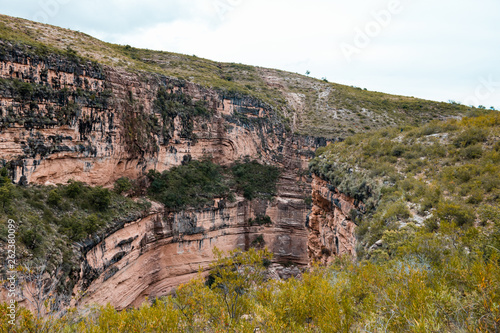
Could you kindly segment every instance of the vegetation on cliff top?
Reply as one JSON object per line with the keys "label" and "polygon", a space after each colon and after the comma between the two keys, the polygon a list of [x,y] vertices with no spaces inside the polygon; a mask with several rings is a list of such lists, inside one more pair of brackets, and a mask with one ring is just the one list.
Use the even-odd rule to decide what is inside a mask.
{"label": "vegetation on cliff top", "polygon": [[277,194],[276,186],[280,173],[279,169],[277,167],[259,164],[256,160],[252,161],[247,160],[242,163],[238,163],[233,166],[231,170],[236,184],[237,189],[241,192],[246,199],[251,200],[257,197],[270,199]]}
{"label": "vegetation on cliff top", "polygon": [[151,183],[149,187],[148,192],[152,197],[162,203],[168,208],[176,210],[189,207],[198,208],[202,208],[208,205],[213,205],[214,198],[226,198],[230,195],[230,190],[224,178],[222,167],[207,160],[203,161],[190,161],[182,165],[160,173],[154,170],[148,171],[148,177]]}
{"label": "vegetation on cliff top", "polygon": [[80,59],[82,63],[87,59],[102,64],[126,69],[130,71],[139,71],[166,75],[217,89],[229,98],[236,96],[250,96],[274,108],[281,116],[284,122],[291,123],[291,119],[296,119],[294,131],[300,134],[328,137],[345,137],[352,134],[393,125],[417,124],[431,120],[463,115],[470,111],[470,107],[456,104],[435,102],[408,97],[390,95],[322,81],[294,73],[233,63],[219,63],[198,57],[111,44],[103,42],[83,33],[0,15],[0,39],[11,43],[30,46],[33,52],[42,56],[54,53]]}
{"label": "vegetation on cliff top", "polygon": [[263,165],[256,161],[247,160],[237,163],[231,168],[224,168],[207,159],[199,161],[187,158],[183,164],[161,173],[154,170],[147,172],[150,183],[148,193],[152,198],[161,202],[169,209],[180,210],[187,208],[198,208],[213,207],[215,198],[233,201],[235,193],[239,193],[249,200],[256,198],[264,198],[269,200],[276,195],[276,186],[280,173],[279,169],[273,166]]}

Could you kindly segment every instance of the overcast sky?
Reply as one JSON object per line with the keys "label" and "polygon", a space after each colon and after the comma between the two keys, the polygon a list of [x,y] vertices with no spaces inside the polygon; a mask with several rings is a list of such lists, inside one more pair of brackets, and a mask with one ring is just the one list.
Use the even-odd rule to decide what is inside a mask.
{"label": "overcast sky", "polygon": [[500,107],[500,0],[492,0],[343,0],[143,0],[139,1],[123,0],[24,0],[20,1],[0,0],[0,13],[82,31],[105,41],[145,48],[183,53],[220,61],[241,63],[281,69],[304,74],[308,71],[316,78],[326,78],[330,81],[384,92],[444,101],[453,100],[466,104]]}

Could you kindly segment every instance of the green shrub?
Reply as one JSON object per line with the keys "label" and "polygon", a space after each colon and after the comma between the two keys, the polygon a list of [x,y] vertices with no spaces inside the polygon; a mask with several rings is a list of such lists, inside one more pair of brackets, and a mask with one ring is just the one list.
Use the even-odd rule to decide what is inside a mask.
{"label": "green shrub", "polygon": [[254,218],[256,219],[250,219],[248,220],[248,224],[252,226],[255,225],[267,225],[272,224],[272,221],[270,217],[266,215],[265,216],[259,215]]}
{"label": "green shrub", "polygon": [[466,159],[476,159],[481,157],[483,153],[483,150],[481,145],[477,144],[466,147],[467,148],[463,149],[461,155]]}
{"label": "green shrub", "polygon": [[423,213],[430,210],[431,208],[435,208],[437,204],[438,204],[442,194],[440,188],[426,188],[424,193],[423,193],[421,201],[420,200],[421,206],[420,213]]}
{"label": "green shrub", "polygon": [[397,220],[406,219],[410,217],[411,216],[410,211],[405,202],[399,201],[391,204],[387,207],[384,216],[385,219],[394,221]]}
{"label": "green shrub", "polygon": [[25,244],[28,249],[34,251],[39,247],[42,242],[43,238],[39,231],[31,228],[27,229],[25,229],[21,230],[20,235],[20,240]]}
{"label": "green shrub", "polygon": [[270,199],[276,195],[276,188],[280,173],[279,169],[273,166],[263,165],[256,161],[249,161],[247,160],[242,163],[236,163],[236,165],[231,168],[232,172],[238,191],[241,192],[246,199],[251,200],[255,198],[263,198]]}
{"label": "green shrub", "polygon": [[129,191],[132,187],[133,186],[131,181],[129,178],[125,177],[121,177],[115,182],[114,187],[114,191],[119,194]]}
{"label": "green shrub", "polygon": [[476,205],[482,202],[483,200],[483,195],[482,191],[478,190],[474,190],[471,194],[467,199],[467,203],[470,204]]}
{"label": "green shrub", "polygon": [[485,142],[488,136],[488,131],[482,128],[473,127],[464,131],[456,137],[454,141],[454,145],[458,148],[463,147],[467,147],[474,144],[479,143]]}
{"label": "green shrub", "polygon": [[462,165],[450,167],[445,168],[442,173],[444,179],[448,181],[452,181],[456,184],[460,184],[469,182],[472,179],[480,175],[480,170],[479,166],[472,164],[465,164],[467,165]]}
{"label": "green shrub", "polygon": [[78,241],[85,238],[88,235],[85,231],[85,226],[82,222],[77,216],[73,215],[68,215],[63,217],[57,222],[60,226],[59,231],[60,232],[65,235],[72,241]]}
{"label": "green shrub", "polygon": [[3,167],[1,168],[0,169],[0,186],[2,186],[8,183],[11,183],[11,179],[8,176],[8,172],[7,168]]}
{"label": "green shrub", "polygon": [[104,226],[105,222],[96,215],[92,214],[85,219],[84,224],[84,230],[86,234],[92,234],[94,233]]}
{"label": "green shrub", "polygon": [[317,156],[319,156],[323,154],[327,149],[327,147],[320,147],[316,149],[315,154]]}
{"label": "green shrub", "polygon": [[459,226],[471,226],[474,221],[474,216],[471,210],[464,206],[453,202],[446,201],[439,204],[436,211],[436,215],[439,219],[444,220],[451,223],[455,223]]}
{"label": "green shrub", "polygon": [[90,202],[90,203],[95,209],[99,211],[103,211],[107,209],[110,203],[111,194],[109,190],[98,186],[98,187],[93,188],[89,194]]}
{"label": "green shrub", "polygon": [[67,197],[72,198],[76,198],[81,195],[84,191],[84,187],[83,183],[74,181],[70,181],[69,183],[70,184],[66,186],[66,193]]}
{"label": "green shrub", "polygon": [[208,205],[212,205],[214,198],[229,198],[229,188],[226,184],[224,177],[222,168],[208,160],[199,161],[193,160],[185,164],[171,169],[162,173],[152,170],[148,171],[148,176],[150,183],[148,190],[149,195],[153,198],[165,204],[168,208],[177,210],[189,207],[201,208]]}
{"label": "green shrub", "polygon": [[13,187],[11,183],[7,182],[8,183],[4,183],[4,185],[0,187],[0,205],[2,206],[2,210],[5,211],[8,209],[12,201],[13,197],[13,193],[12,189]]}
{"label": "green shrub", "polygon": [[391,152],[392,156],[398,157],[402,156],[405,151],[405,147],[400,145],[398,145],[394,147]]}
{"label": "green shrub", "polygon": [[54,206],[58,206],[62,199],[62,198],[57,189],[53,189],[48,193],[47,202],[50,205]]}

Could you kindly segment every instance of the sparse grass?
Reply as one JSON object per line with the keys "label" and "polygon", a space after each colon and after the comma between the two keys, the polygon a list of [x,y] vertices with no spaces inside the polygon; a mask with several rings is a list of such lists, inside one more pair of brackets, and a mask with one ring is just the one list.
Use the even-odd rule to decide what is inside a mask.
{"label": "sparse grass", "polygon": [[[451,224],[460,229],[467,230],[479,224],[485,225],[484,234],[490,234],[490,223],[498,223],[500,212],[496,208],[500,203],[500,151],[498,141],[500,133],[500,115],[497,111],[489,112],[484,111],[484,115],[461,120],[435,121],[424,126],[404,129],[387,129],[353,136],[341,143],[333,144],[319,152],[317,157],[309,163],[311,171],[327,180],[341,191],[363,201],[368,204],[369,211],[359,224],[358,232],[359,244],[358,254],[369,257],[374,254],[365,251],[378,240],[382,239],[387,231],[396,230],[407,223],[418,221],[420,217],[429,230],[440,231],[439,225]],[[495,239],[498,235],[492,237],[492,246],[500,246]],[[492,208],[496,212],[495,219],[491,219]],[[410,214],[408,208],[412,206],[415,212]],[[484,252],[491,253],[491,249],[483,248]]]}

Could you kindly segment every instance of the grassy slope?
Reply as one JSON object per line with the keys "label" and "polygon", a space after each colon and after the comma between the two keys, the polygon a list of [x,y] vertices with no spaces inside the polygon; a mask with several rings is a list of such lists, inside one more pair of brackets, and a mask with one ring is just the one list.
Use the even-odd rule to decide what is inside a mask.
{"label": "grassy slope", "polygon": [[292,124],[292,129],[301,134],[330,137],[344,137],[351,134],[392,125],[414,124],[438,118],[462,115],[469,111],[468,107],[362,90],[358,88],[330,83],[293,73],[277,70],[232,63],[220,63],[193,56],[122,46],[103,42],[83,33],[6,16],[0,15],[0,39],[27,44],[58,52],[65,52],[69,48],[73,49],[81,56],[109,66],[135,71],[146,71],[180,78],[210,87],[251,95],[276,108],[281,115]]}
{"label": "grassy slope", "polygon": [[[500,115],[496,110],[481,116],[443,122],[432,122],[422,127],[408,128],[402,132],[398,129],[388,129],[354,136],[341,143],[332,145],[318,152],[319,156],[310,162],[311,171],[328,180],[343,192],[357,196],[369,204],[370,212],[358,218],[359,253],[369,258],[379,255],[385,258],[395,253],[389,244],[381,252],[366,252],[376,241],[386,238],[389,243],[390,231],[400,232],[401,228],[411,223],[421,226],[430,232],[439,233],[442,225],[452,225],[458,233],[476,228],[480,231],[478,237],[484,241],[482,251],[489,254],[493,250],[485,245],[500,248],[499,228],[500,216]],[[365,190],[368,186],[371,190],[371,195]]]}

